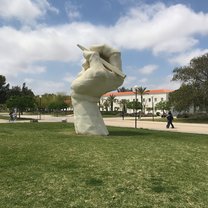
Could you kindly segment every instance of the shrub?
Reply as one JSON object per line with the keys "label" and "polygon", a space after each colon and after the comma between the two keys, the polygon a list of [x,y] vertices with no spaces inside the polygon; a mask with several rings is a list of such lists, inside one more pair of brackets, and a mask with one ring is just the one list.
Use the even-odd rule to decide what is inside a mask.
{"label": "shrub", "polygon": [[183,114],[179,114],[178,113],[177,118],[189,118],[190,116],[190,114],[186,113],[181,113]]}

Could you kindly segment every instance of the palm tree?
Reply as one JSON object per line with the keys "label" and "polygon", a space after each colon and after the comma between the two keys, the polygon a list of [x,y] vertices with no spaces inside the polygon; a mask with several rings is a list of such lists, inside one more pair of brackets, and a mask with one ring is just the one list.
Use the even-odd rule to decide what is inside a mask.
{"label": "palm tree", "polygon": [[103,102],[103,107],[104,107],[106,111],[108,111],[109,103],[108,99]]}
{"label": "palm tree", "polygon": [[119,89],[118,87],[117,92],[125,92],[132,91],[132,88],[130,89],[123,87],[120,88]]}
{"label": "palm tree", "polygon": [[[141,87],[137,87],[139,88],[137,89],[139,94],[140,94],[141,98],[141,111],[143,114],[143,95],[150,92],[149,91],[148,89],[147,91],[145,86],[143,89],[142,85]],[[141,118],[141,113],[140,116]]]}
{"label": "palm tree", "polygon": [[128,100],[125,99],[121,99],[119,103],[121,108],[122,108],[122,112],[126,113]]}
{"label": "palm tree", "polygon": [[112,112],[113,110],[113,104],[116,99],[115,98],[116,96],[112,94],[110,95],[109,96],[107,100],[108,100],[110,104],[110,108]]}

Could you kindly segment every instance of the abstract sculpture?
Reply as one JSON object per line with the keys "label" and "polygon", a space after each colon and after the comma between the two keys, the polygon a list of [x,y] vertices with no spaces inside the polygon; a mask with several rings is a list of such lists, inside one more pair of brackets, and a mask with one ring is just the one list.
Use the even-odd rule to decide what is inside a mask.
{"label": "abstract sculpture", "polygon": [[75,130],[77,134],[102,135],[108,135],[109,133],[105,125],[97,104],[103,94],[116,89],[123,84],[125,76],[122,72],[121,65],[121,55],[119,51],[106,45],[101,45],[93,46],[87,49],[79,45],[77,46],[82,49],[85,60],[84,64],[82,65],[82,69],[75,80],[72,83],[71,88],[71,92],[72,102],[74,110],[74,120]]}

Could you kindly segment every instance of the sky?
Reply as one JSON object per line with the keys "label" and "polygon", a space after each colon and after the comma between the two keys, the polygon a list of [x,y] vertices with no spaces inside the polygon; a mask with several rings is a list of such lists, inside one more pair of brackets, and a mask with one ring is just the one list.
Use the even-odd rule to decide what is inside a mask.
{"label": "sky", "polygon": [[107,44],[121,51],[123,72],[127,75],[123,87],[130,88],[136,85],[144,87],[148,89],[179,89],[180,83],[171,81],[174,68],[188,65],[191,59],[202,55],[208,52],[208,0],[162,0],[158,1],[152,0],[0,0],[0,75],[5,75],[7,83],[13,86],[21,86],[25,82],[28,87],[37,95],[41,95],[45,93],[61,93],[70,94],[70,85],[80,71],[83,60],[82,51],[75,45],[80,44],[86,47],[99,44]]}

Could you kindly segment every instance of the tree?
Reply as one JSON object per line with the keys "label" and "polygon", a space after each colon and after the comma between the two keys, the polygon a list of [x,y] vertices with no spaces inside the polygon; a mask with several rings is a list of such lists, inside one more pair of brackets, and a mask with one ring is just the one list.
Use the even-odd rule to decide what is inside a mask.
{"label": "tree", "polygon": [[[189,107],[193,104],[195,108],[198,107],[203,110],[204,109],[207,113],[208,111],[208,60],[208,53],[204,55],[199,57],[193,58],[188,66],[179,67],[174,69],[173,72],[174,74],[172,80],[175,81],[181,81],[182,83],[182,87],[178,90],[182,92],[179,92],[175,93],[174,97],[178,94],[183,94],[186,98],[189,97],[190,104]],[[187,89],[191,89],[191,92],[187,90]],[[179,100],[180,104],[183,101]],[[187,101],[186,104],[188,104]]]}
{"label": "tree", "polygon": [[26,88],[26,83],[23,83],[21,91],[22,95],[29,96],[33,97],[34,95],[34,94],[30,88],[29,90],[27,86]]}
{"label": "tree", "polygon": [[166,101],[161,101],[155,105],[155,108],[159,110],[162,110],[163,112],[163,116],[165,114],[165,110],[170,110],[170,103]]}
{"label": "tree", "polygon": [[70,96],[68,96],[64,94],[43,94],[41,98],[41,107],[40,104],[40,99],[37,95],[36,99],[37,103],[39,107],[39,108],[43,109],[47,111],[47,110],[52,111],[58,111],[63,109],[67,109],[71,104],[71,100]]}
{"label": "tree", "polygon": [[20,119],[20,114],[25,111],[30,110],[35,108],[35,101],[34,97],[30,96],[11,96],[7,101],[6,103],[8,108],[12,109],[16,108],[19,113],[19,117]]}
{"label": "tree", "polygon": [[31,90],[27,88],[25,83],[23,83],[22,87],[16,86],[12,87],[12,89],[10,89],[8,94],[8,98],[6,102],[8,108],[16,108],[19,113],[19,118],[20,116],[20,114],[24,112],[24,111],[33,110],[34,110],[36,102],[35,99],[34,94]]}
{"label": "tree", "polygon": [[127,110],[127,106],[128,100],[124,99],[121,99],[119,103],[122,109],[122,112],[126,113]]}
{"label": "tree", "polygon": [[127,108],[132,109],[137,109],[135,110],[141,109],[141,103],[137,101],[138,102],[134,101],[131,101],[127,103]]}
{"label": "tree", "polygon": [[49,109],[49,107],[50,103],[54,102],[56,99],[56,95],[54,94],[50,94],[46,93],[44,94],[40,97],[41,96],[36,96],[36,102],[39,109],[39,110],[41,109],[45,111],[48,111]]}
{"label": "tree", "polygon": [[34,97],[34,94],[30,88],[29,90],[27,86],[26,88],[26,83],[23,83],[22,87],[18,86],[13,86],[9,91],[9,97],[16,96],[29,96]]}
{"label": "tree", "polygon": [[9,94],[8,97],[17,96],[21,96],[22,94],[21,87],[19,86],[11,86],[13,87],[9,90]]}
{"label": "tree", "polygon": [[195,98],[194,93],[195,95],[195,89],[190,85],[188,85],[182,84],[180,88],[169,94],[169,101],[176,111],[181,112],[183,111],[188,112],[190,108],[191,104],[192,105],[196,106],[198,104],[194,103],[197,101],[198,102]]}
{"label": "tree", "polygon": [[110,105],[108,99],[106,99],[103,103],[103,105],[106,111],[108,111],[108,109]]}
{"label": "tree", "polygon": [[64,102],[55,101],[51,103],[50,103],[48,107],[48,109],[51,111],[55,111],[53,110],[58,111],[59,111],[63,109],[66,109],[68,107],[66,103],[63,101]]}
{"label": "tree", "polygon": [[[143,88],[142,86],[137,88],[139,95],[140,93],[141,101],[141,111],[143,114],[143,96],[144,94],[149,92],[149,90],[146,90],[146,87]],[[140,115],[141,117],[141,114]]]}
{"label": "tree", "polygon": [[110,97],[107,98],[108,102],[109,100],[110,106],[111,111],[113,111],[113,105],[116,99],[115,100],[116,96],[112,94],[108,96]]}
{"label": "tree", "polygon": [[67,106],[68,107],[72,108],[72,101],[71,96],[67,96],[64,98],[64,102]]}
{"label": "tree", "polygon": [[6,84],[6,77],[2,75],[0,75],[0,104],[5,104],[8,97],[9,91],[9,84]]}
{"label": "tree", "polygon": [[117,92],[127,92],[132,91],[132,88],[130,89],[123,87],[120,88],[119,89],[118,87]]}

